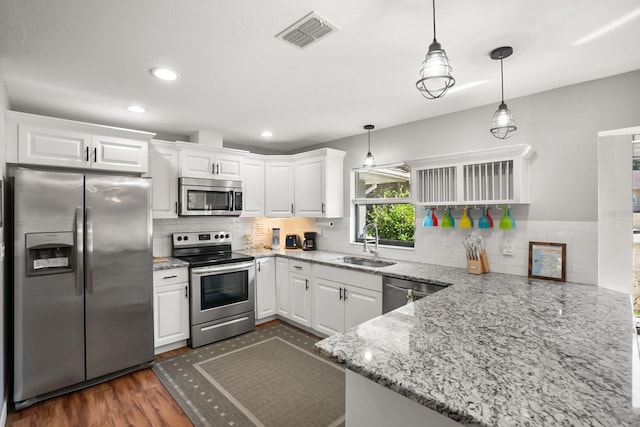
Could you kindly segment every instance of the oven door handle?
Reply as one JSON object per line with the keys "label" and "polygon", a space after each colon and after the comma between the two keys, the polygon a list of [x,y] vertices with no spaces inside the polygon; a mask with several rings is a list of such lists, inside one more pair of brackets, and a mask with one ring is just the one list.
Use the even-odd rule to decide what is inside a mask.
{"label": "oven door handle", "polygon": [[255,266],[254,261],[249,262],[235,263],[223,265],[218,265],[202,267],[192,268],[192,274],[199,276],[212,273],[214,274],[245,270],[245,269],[250,268]]}

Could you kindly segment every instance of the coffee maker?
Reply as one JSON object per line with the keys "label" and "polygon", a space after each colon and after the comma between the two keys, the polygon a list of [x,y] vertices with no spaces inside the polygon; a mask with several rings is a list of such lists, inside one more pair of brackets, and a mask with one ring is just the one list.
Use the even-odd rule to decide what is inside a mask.
{"label": "coffee maker", "polygon": [[303,250],[314,250],[316,249],[316,245],[315,241],[317,233],[315,232],[304,232],[304,239],[302,247]]}

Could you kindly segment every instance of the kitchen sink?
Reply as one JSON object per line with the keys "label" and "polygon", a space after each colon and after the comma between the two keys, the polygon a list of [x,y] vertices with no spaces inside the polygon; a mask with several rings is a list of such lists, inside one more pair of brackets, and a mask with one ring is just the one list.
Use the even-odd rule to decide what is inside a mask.
{"label": "kitchen sink", "polygon": [[350,264],[359,265],[369,267],[384,267],[396,264],[395,262],[387,261],[377,259],[358,257],[350,256],[343,258],[343,262]]}

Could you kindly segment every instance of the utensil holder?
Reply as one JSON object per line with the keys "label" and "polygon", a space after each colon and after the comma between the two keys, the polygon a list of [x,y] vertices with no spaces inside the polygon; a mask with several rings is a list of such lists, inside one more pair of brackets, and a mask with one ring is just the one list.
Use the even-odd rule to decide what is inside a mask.
{"label": "utensil holder", "polygon": [[471,274],[483,274],[484,272],[482,262],[481,260],[469,260],[468,258],[467,263],[467,272]]}

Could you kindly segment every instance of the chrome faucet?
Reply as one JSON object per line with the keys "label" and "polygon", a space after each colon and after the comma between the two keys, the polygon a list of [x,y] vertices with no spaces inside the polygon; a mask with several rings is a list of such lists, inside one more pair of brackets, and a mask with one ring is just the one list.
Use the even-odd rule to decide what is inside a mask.
{"label": "chrome faucet", "polygon": [[[367,252],[368,249],[369,252],[374,254],[374,260],[378,259],[378,249],[379,239],[378,228],[375,223],[366,224],[363,230],[363,237],[364,242],[363,247],[363,252]],[[368,242],[367,233],[368,229],[373,227],[375,234],[375,239],[374,241],[375,245],[375,249],[371,250],[368,246]]]}

